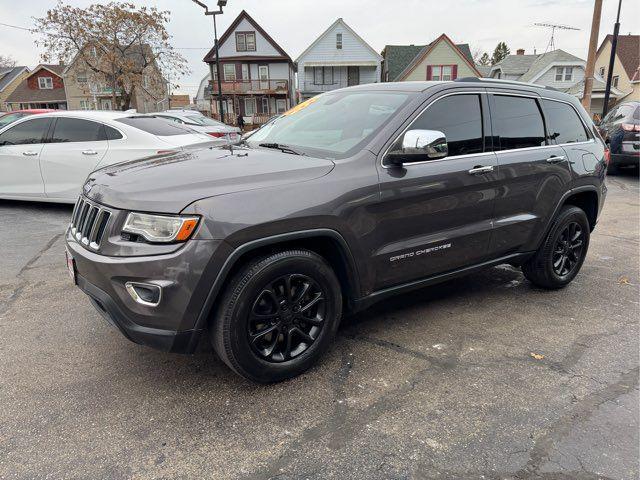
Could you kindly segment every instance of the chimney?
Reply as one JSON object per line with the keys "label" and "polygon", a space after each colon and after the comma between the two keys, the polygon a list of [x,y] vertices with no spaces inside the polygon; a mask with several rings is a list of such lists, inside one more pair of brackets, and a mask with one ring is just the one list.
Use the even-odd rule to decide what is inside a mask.
{"label": "chimney", "polygon": [[516,54],[519,55],[524,55],[525,53],[525,49],[519,48],[521,49],[517,49]]}

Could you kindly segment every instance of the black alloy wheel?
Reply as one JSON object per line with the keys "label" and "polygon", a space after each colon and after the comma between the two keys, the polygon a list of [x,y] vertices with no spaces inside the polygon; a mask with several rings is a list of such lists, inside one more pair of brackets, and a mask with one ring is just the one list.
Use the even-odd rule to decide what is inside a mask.
{"label": "black alloy wheel", "polygon": [[576,222],[571,222],[564,227],[557,239],[554,247],[552,259],[553,269],[556,274],[560,277],[564,277],[573,272],[582,257],[582,252],[584,245],[584,235],[582,227]]}
{"label": "black alloy wheel", "polygon": [[313,345],[323,329],[326,310],[326,296],[317,282],[308,276],[296,273],[292,273],[278,278],[265,286],[254,301],[248,320],[248,337],[251,348],[257,355],[269,362],[282,362],[297,357]]}

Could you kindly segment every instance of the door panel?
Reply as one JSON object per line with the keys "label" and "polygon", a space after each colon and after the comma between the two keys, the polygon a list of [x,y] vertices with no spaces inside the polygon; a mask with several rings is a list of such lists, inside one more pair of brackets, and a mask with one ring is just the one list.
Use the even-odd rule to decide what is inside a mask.
{"label": "door panel", "polygon": [[44,146],[41,156],[41,167],[45,188],[45,195],[50,198],[72,199],[78,196],[81,188],[88,174],[93,171],[105,155],[108,149],[108,143],[103,125],[99,123],[80,119],[62,117],[58,118],[54,126],[51,141]]}
{"label": "door panel", "polygon": [[492,224],[493,208],[496,190],[496,172],[472,176],[468,171],[480,165],[498,167],[494,153],[480,155],[440,160],[417,165],[408,165],[404,168],[380,168],[381,203],[376,213],[379,248],[373,253],[378,289],[447,271],[486,260]]}
{"label": "door panel", "polygon": [[51,118],[32,118],[8,128],[0,136],[0,195],[32,197],[44,197],[43,181],[40,168],[40,157],[44,141],[51,122]]}
{"label": "door panel", "polygon": [[497,257],[515,252],[534,250],[538,247],[532,245],[532,239],[537,238],[546,225],[548,218],[548,212],[552,211],[566,189],[566,183],[570,181],[570,172],[565,152],[560,146],[550,145],[549,136],[542,113],[542,108],[539,98],[532,96],[523,96],[504,94],[493,94],[489,96],[493,132],[496,139],[495,147],[498,162],[499,186],[495,204],[495,222],[490,244],[491,255]]}
{"label": "door panel", "polygon": [[[378,220],[376,243],[372,256],[377,276],[375,289],[384,288],[481,262],[487,259],[497,184],[497,161],[494,152],[488,152],[489,125],[484,113],[488,107],[482,95],[477,93],[445,95],[431,103],[411,124],[406,130],[436,130],[445,134],[448,144],[449,156],[442,159],[405,164],[400,167],[378,165],[380,182],[381,201],[375,214]],[[481,165],[489,170],[483,173],[469,172]],[[396,143],[402,143],[402,134]]]}

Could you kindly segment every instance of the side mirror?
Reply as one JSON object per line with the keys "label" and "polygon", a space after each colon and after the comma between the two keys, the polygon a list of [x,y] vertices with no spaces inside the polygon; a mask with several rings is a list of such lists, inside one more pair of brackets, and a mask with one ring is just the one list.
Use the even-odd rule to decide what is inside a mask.
{"label": "side mirror", "polygon": [[391,165],[400,166],[405,163],[419,162],[439,159],[444,158],[448,155],[448,146],[444,132],[433,130],[408,130],[403,136],[400,142],[396,143],[385,157],[385,161]]}

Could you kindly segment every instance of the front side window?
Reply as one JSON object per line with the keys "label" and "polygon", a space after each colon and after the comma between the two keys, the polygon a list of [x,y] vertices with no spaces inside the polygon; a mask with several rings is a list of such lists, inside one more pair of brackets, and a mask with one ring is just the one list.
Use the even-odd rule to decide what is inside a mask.
{"label": "front side window", "polygon": [[50,118],[33,118],[25,121],[7,130],[0,135],[0,146],[9,145],[13,145],[36,144],[43,143],[44,139],[49,127],[50,122]]}
{"label": "front side window", "polygon": [[236,79],[236,72],[235,65],[233,64],[224,64],[223,67],[224,80],[227,81],[235,81]]}
{"label": "front side window", "polygon": [[39,89],[53,89],[53,81],[52,77],[39,77],[38,80]]}
{"label": "front side window", "polygon": [[568,104],[545,99],[543,102],[548,131],[549,135],[549,139],[558,144],[581,142],[587,141],[589,138],[583,124],[578,116],[577,112]]}
{"label": "front side window", "polygon": [[82,119],[68,118],[61,117],[57,119],[51,141],[53,143],[82,142],[89,142],[106,140],[103,125],[99,123]]}
{"label": "front side window", "polygon": [[415,120],[410,129],[436,130],[444,133],[447,141],[449,151],[448,156],[454,156],[480,153],[484,151],[482,112],[479,95],[454,95],[442,98],[432,104]]}
{"label": "front side window", "polygon": [[504,150],[542,146],[546,144],[543,120],[537,101],[532,98],[498,95],[494,95],[494,108],[492,108],[492,117],[499,139],[498,150]]}
{"label": "front side window", "polygon": [[[360,149],[368,139],[372,138],[408,100],[411,94],[404,92],[352,92],[338,91],[314,97],[292,108],[252,135],[247,141],[252,147],[264,143],[277,143],[287,145],[309,155],[325,158],[344,158],[351,155]],[[282,98],[276,107],[281,110],[286,104]]]}

